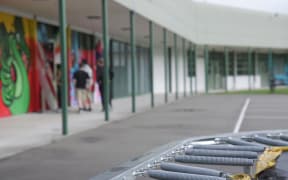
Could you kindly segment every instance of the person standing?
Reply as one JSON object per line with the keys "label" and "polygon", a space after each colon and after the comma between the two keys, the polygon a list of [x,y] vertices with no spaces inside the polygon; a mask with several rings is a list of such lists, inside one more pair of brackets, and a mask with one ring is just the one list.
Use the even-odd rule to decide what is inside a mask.
{"label": "person standing", "polygon": [[82,63],[80,64],[80,68],[78,71],[77,70],[73,76],[73,81],[75,85],[76,90],[77,102],[78,100],[79,113],[86,109],[87,107],[87,90],[89,87],[89,76],[87,72],[85,72],[84,68],[84,64]]}
{"label": "person standing", "polygon": [[[105,106],[104,89],[104,62],[102,58],[97,61],[97,73],[96,71],[98,86],[99,84],[99,89],[101,97],[102,111],[105,111]],[[112,107],[112,92],[111,83],[114,75],[110,68],[109,73],[110,76],[109,79],[110,90],[109,95],[109,105],[111,109]]]}
{"label": "person standing", "polygon": [[92,109],[92,93],[93,77],[93,73],[92,69],[89,65],[86,59],[83,59],[82,62],[83,66],[83,70],[88,74],[89,78],[89,82],[87,84],[87,90],[86,88],[87,92],[86,91],[87,95],[87,101],[86,99],[88,107],[88,108],[83,110],[91,111]]}
{"label": "person standing", "polygon": [[62,107],[62,102],[61,98],[62,94],[61,92],[62,88],[62,83],[61,70],[61,66],[59,65],[57,65],[56,73],[56,77],[57,91],[57,96],[58,108],[61,109]]}

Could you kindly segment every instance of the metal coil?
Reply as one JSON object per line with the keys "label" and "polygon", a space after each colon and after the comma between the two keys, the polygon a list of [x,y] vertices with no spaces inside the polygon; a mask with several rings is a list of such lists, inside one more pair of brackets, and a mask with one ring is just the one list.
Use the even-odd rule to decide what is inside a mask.
{"label": "metal coil", "polygon": [[190,149],[185,152],[186,155],[203,156],[208,156],[225,157],[230,157],[247,158],[256,159],[258,158],[258,154],[256,152],[242,151],[238,151],[220,150],[213,150],[195,149]]}
{"label": "metal coil", "polygon": [[265,149],[265,147],[259,146],[239,146],[223,145],[193,145],[192,149],[206,149],[217,150],[221,150],[238,151],[248,151],[259,152],[263,152]]}
{"label": "metal coil", "polygon": [[288,135],[282,135],[281,134],[280,139],[287,141],[288,141]]}
{"label": "metal coil", "polygon": [[226,178],[217,177],[213,176],[197,175],[193,174],[189,174],[183,173],[173,172],[158,170],[150,170],[149,169],[148,174],[151,178],[162,180],[226,180]]}
{"label": "metal coil", "polygon": [[241,145],[248,146],[262,146],[260,145],[259,144],[246,141],[242,140],[243,139],[229,138],[225,138],[221,140],[225,141],[227,143],[234,145],[238,145],[243,146]]}
{"label": "metal coil", "polygon": [[252,159],[240,158],[219,157],[200,156],[191,156],[183,155],[179,155],[175,157],[175,161],[178,162],[189,163],[204,164],[219,165],[223,165],[240,166],[251,166],[255,163],[254,162]]}
{"label": "metal coil", "polygon": [[280,140],[276,140],[261,136],[257,135],[255,135],[254,137],[253,135],[253,140],[260,143],[265,144],[272,146],[288,146],[288,143],[284,141]]}
{"label": "metal coil", "polygon": [[189,166],[183,165],[172,163],[162,163],[160,166],[162,170],[168,171],[184,173],[193,174],[203,175],[214,176],[218,177],[222,176],[223,172],[212,169],[196,167]]}

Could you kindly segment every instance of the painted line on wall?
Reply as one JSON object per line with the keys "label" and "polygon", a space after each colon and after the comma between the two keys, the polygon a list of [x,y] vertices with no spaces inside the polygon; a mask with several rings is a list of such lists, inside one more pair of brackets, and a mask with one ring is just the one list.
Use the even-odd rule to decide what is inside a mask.
{"label": "painted line on wall", "polygon": [[234,128],[233,133],[238,133],[240,129],[244,119],[246,112],[248,108],[248,106],[250,102],[250,98],[247,98],[245,101],[245,102],[242,108],[241,112],[239,116],[236,124]]}

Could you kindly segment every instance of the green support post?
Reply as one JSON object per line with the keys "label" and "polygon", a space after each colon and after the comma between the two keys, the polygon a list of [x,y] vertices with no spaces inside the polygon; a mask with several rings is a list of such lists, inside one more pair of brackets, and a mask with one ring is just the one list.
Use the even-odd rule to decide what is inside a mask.
{"label": "green support post", "polygon": [[288,69],[288,52],[286,55],[285,68],[285,72],[287,67]]}
{"label": "green support post", "polygon": [[238,71],[237,67],[238,63],[237,53],[235,50],[233,54],[234,67],[233,70],[234,68],[233,77],[233,86],[235,91],[236,89],[236,85],[237,81],[236,83],[236,78],[238,75]]}
{"label": "green support post", "polygon": [[67,135],[68,133],[68,129],[67,110],[67,105],[68,105],[67,101],[68,97],[67,93],[68,89],[67,76],[67,43],[66,39],[67,37],[66,26],[67,28],[66,19],[66,1],[64,0],[59,0],[59,12],[60,32],[61,52],[61,70],[62,78],[61,76],[62,82],[62,94],[61,98],[62,106],[62,133],[63,135]]}
{"label": "green support post", "polygon": [[152,21],[149,21],[149,26],[150,42],[150,80],[151,96],[151,106],[153,109],[154,105],[154,85],[153,76],[154,78],[153,71],[153,66],[154,50],[153,28],[153,24]]}
{"label": "green support post", "polygon": [[205,60],[204,58],[205,64],[205,93],[208,94],[208,75],[209,61],[209,53],[208,48],[206,45],[204,48],[204,56]]}
{"label": "green support post", "polygon": [[269,75],[271,79],[271,75],[273,75],[273,53],[271,49],[269,50],[268,65]]}
{"label": "green support post", "polygon": [[167,31],[164,27],[163,30],[163,40],[164,46],[163,44],[164,48],[163,50],[164,54],[164,64],[165,76],[164,74],[165,78],[165,103],[169,102],[168,101],[168,93],[169,89],[168,76],[168,65],[167,50]]}
{"label": "green support post", "polygon": [[269,50],[268,59],[268,66],[269,78],[268,78],[270,90],[273,94],[274,90],[274,86],[273,81],[272,83],[274,77],[272,76],[274,76],[273,71],[273,54],[271,49]]}
{"label": "green support post", "polygon": [[229,70],[229,52],[228,48],[225,47],[224,49],[225,59],[225,74],[226,80],[225,87],[225,91],[228,92],[228,84]]}
{"label": "green support post", "polygon": [[198,86],[197,77],[197,46],[195,43],[193,50],[193,59],[192,59],[194,63],[194,67],[193,67],[195,74],[194,79],[195,77],[195,94],[199,93],[198,92],[197,84]]}
{"label": "green support post", "polygon": [[192,64],[193,60],[193,55],[192,48],[192,44],[190,41],[189,45],[189,49],[188,53],[189,51],[189,56],[188,56],[189,58],[187,59],[189,63],[187,64],[191,66],[189,68],[190,70],[190,75],[189,73],[190,78],[189,76],[190,80],[189,78],[190,82],[190,94],[192,97],[193,93],[193,62]]}
{"label": "green support post", "polygon": [[103,37],[104,55],[104,99],[105,117],[105,121],[109,121],[109,100],[110,92],[109,94],[110,89],[109,84],[110,79],[109,76],[109,69],[110,65],[109,56],[109,47],[108,22],[107,4],[107,0],[102,0],[102,25]]}
{"label": "green support post", "polygon": [[248,79],[249,91],[253,90],[252,89],[251,79],[252,71],[252,53],[251,48],[249,48],[248,53]]}
{"label": "green support post", "polygon": [[288,66],[288,52],[286,55],[285,68]]}
{"label": "green support post", "polygon": [[258,73],[258,55],[257,51],[253,52],[255,53],[254,60],[255,61],[254,70],[253,80],[254,86],[252,87],[256,88],[255,84],[256,86],[256,77]]}
{"label": "green support post", "polygon": [[187,64],[186,61],[187,63],[186,59],[187,61],[186,56],[186,43],[184,37],[182,40],[183,57],[183,68],[184,78],[184,82],[183,80],[184,86],[183,85],[184,89],[184,97],[186,97],[186,84],[187,70],[186,72],[187,68]]}
{"label": "green support post", "polygon": [[176,92],[175,94],[176,100],[179,98],[179,90],[178,75],[178,53],[177,40],[177,36],[174,32],[174,49],[175,53],[174,51],[175,57],[175,84],[176,88],[175,86]]}
{"label": "green support post", "polygon": [[135,15],[133,11],[130,11],[130,35],[131,53],[131,71],[132,75],[131,80],[132,90],[131,94],[132,98],[132,112],[134,113],[136,112],[136,108],[135,87],[135,26],[134,28]]}

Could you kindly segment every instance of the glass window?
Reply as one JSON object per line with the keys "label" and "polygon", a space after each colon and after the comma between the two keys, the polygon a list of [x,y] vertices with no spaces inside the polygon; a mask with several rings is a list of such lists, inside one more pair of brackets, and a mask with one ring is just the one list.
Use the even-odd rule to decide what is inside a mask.
{"label": "glass window", "polygon": [[237,74],[240,75],[248,75],[248,53],[237,53]]}
{"label": "glass window", "polygon": [[115,67],[119,66],[119,53],[120,55],[119,48],[119,43],[117,41],[113,41],[112,46],[112,63],[114,67],[117,66]]}
{"label": "glass window", "polygon": [[260,75],[262,73],[268,73],[268,54],[263,53],[259,53],[258,56],[258,61],[259,71]]}
{"label": "glass window", "polygon": [[[131,88],[132,82],[131,84],[132,77],[131,79],[132,74],[131,69],[131,48],[129,44],[120,41],[112,40],[110,46],[110,52],[113,70],[114,74],[113,85],[113,89],[114,97],[121,97],[128,96],[131,92]],[[150,69],[149,64],[149,52],[150,54],[149,48],[143,47],[138,45],[135,49],[135,80],[136,94],[141,94],[148,93],[150,89],[149,70]]]}
{"label": "glass window", "polygon": [[191,77],[195,76],[196,72],[195,71],[196,67],[195,58],[195,52],[194,50],[190,51],[192,50],[188,50],[187,52],[188,64],[187,62],[188,68],[187,66],[188,70],[188,76]]}
{"label": "glass window", "polygon": [[213,73],[217,73],[223,75],[225,75],[225,59],[224,52],[209,52],[209,64],[208,73],[212,73],[212,67],[213,69]]}
{"label": "glass window", "polygon": [[234,61],[235,63],[234,58],[234,52],[229,52],[228,67],[230,68],[228,70],[229,76],[234,76],[235,66]]}
{"label": "glass window", "polygon": [[273,69],[275,74],[285,74],[285,67],[286,59],[285,54],[273,54]]}

